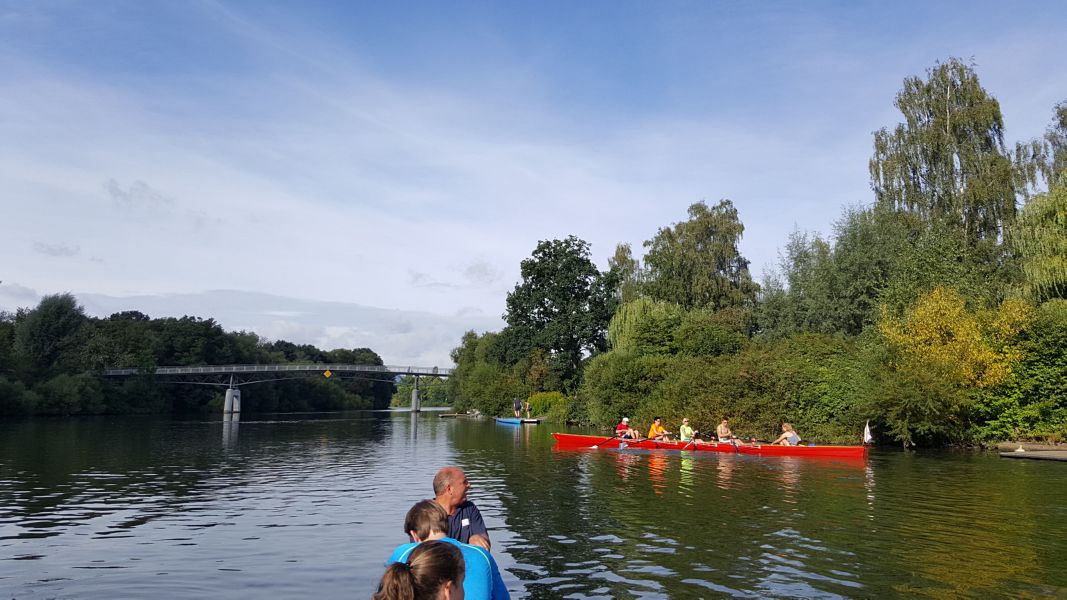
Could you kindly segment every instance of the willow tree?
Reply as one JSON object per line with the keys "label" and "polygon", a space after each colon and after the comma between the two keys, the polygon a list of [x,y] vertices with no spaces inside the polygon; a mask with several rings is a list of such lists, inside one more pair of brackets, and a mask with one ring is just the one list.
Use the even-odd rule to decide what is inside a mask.
{"label": "willow tree", "polygon": [[742,257],[738,248],[744,229],[736,209],[729,200],[722,200],[710,209],[704,202],[693,203],[688,210],[689,220],[659,230],[654,238],[643,243],[648,250],[644,258],[646,271],[645,291],[653,299],[676,303],[687,309],[702,308],[716,309],[736,307],[752,307],[758,287],[752,280],[748,268],[750,262]]}
{"label": "willow tree", "polygon": [[878,205],[917,214],[926,223],[943,222],[963,236],[968,247],[982,249],[986,258],[991,259],[1002,250],[1006,229],[1016,218],[1016,197],[1024,192],[1018,186],[1015,167],[1003,141],[1003,120],[999,103],[983,89],[973,68],[956,58],[928,70],[927,78],[908,77],[894,104],[903,113],[904,121],[891,130],[884,128],[874,134],[874,155],[869,164],[872,184]]}
{"label": "willow tree", "polygon": [[1024,206],[1014,229],[1013,244],[1019,255],[1024,275],[1024,291],[1038,303],[1054,298],[1067,298],[1067,182],[1052,186],[1047,194],[1039,195]]}

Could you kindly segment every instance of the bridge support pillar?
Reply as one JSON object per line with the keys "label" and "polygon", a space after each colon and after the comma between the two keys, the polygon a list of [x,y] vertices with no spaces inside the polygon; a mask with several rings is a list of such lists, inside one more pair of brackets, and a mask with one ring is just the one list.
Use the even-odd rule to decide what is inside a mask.
{"label": "bridge support pillar", "polygon": [[241,408],[240,391],[237,385],[236,377],[231,373],[229,387],[226,391],[224,405],[224,414],[233,414],[241,412]]}
{"label": "bridge support pillar", "polygon": [[228,388],[225,394],[224,413],[229,414],[240,413],[241,409],[240,390],[235,388]]}
{"label": "bridge support pillar", "polygon": [[411,408],[412,412],[421,412],[421,400],[419,386],[419,376],[414,376],[415,382],[414,387],[412,391],[411,404]]}

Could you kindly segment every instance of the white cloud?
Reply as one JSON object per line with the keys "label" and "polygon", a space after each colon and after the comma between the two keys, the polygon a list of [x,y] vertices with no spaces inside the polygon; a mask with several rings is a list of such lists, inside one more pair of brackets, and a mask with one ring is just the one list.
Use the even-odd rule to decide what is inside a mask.
{"label": "white cloud", "polygon": [[[891,103],[902,79],[951,54],[977,54],[983,83],[1002,100],[1009,129],[1024,137],[1040,134],[1061,89],[1046,76],[1058,66],[1047,33],[1020,30],[977,43],[963,29],[949,36],[901,32],[902,41],[867,35],[818,12],[786,15],[771,29],[782,45],[760,49],[759,57],[719,56],[703,28],[725,26],[715,19],[678,20],[654,48],[628,47],[652,68],[670,71],[665,92],[619,76],[615,84],[631,96],[597,96],[593,86],[574,91],[594,101],[576,102],[570,88],[585,82],[557,76],[557,69],[596,74],[593,64],[563,64],[544,57],[570,57],[565,47],[547,47],[527,63],[506,36],[493,37],[494,55],[432,78],[398,68],[298,20],[286,29],[220,4],[176,7],[230,53],[199,66],[180,54],[170,70],[135,72],[44,57],[36,44],[0,44],[0,226],[0,277],[46,293],[72,288],[97,297],[168,298],[167,311],[212,316],[225,309],[227,327],[255,329],[267,336],[346,346],[380,333],[406,361],[431,353],[437,361],[462,323],[498,328],[506,294],[519,279],[519,264],[541,240],[574,234],[590,242],[595,259],[604,268],[617,242],[630,242],[637,254],[658,229],[684,218],[689,203],[731,198],[747,228],[741,247],[756,274],[776,261],[777,250],[795,227],[828,232],[844,205],[868,201],[869,132],[899,119]],[[278,298],[314,298],[320,305],[263,303],[258,313],[219,299],[219,288]],[[50,32],[47,11],[29,8],[0,15],[13,29]],[[760,26],[771,17],[744,15],[727,23]],[[320,318],[330,302],[349,307],[345,315]],[[96,16],[95,26],[107,32],[106,16]]]}

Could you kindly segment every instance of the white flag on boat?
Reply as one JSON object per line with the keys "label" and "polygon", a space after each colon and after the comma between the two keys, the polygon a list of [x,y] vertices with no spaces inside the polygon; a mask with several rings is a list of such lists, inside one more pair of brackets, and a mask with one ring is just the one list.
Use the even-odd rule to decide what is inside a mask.
{"label": "white flag on boat", "polygon": [[869,423],[869,419],[865,426],[863,436],[863,443],[866,444],[870,443],[874,440],[870,430]]}

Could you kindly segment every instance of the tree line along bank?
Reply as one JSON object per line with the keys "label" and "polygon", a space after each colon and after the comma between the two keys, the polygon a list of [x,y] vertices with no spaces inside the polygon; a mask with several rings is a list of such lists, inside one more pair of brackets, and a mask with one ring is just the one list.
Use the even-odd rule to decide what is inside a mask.
{"label": "tree line along bank", "polygon": [[875,132],[869,168],[874,200],[844,210],[829,237],[797,231],[785,243],[778,268],[757,285],[737,247],[745,229],[731,200],[690,205],[687,219],[658,229],[643,245],[644,257],[636,259],[629,244],[619,244],[603,273],[593,264],[589,244],[576,237],[541,241],[521,266],[521,279],[508,296],[502,331],[465,334],[451,355],[457,367],[445,387],[456,408],[508,415],[512,397],[529,398],[537,415],[609,427],[624,415],[643,423],[658,415],[673,423],[685,416],[708,431],[726,414],[742,435],[775,435],[783,421],[794,423],[807,439],[855,444],[867,419],[880,441],[904,444],[989,443],[1006,439],[1064,439],[1067,429],[1067,102],[1056,105],[1045,136],[1007,147],[999,102],[981,86],[974,66],[952,58],[929,69],[925,77],[908,77],[895,100],[904,120]]}

